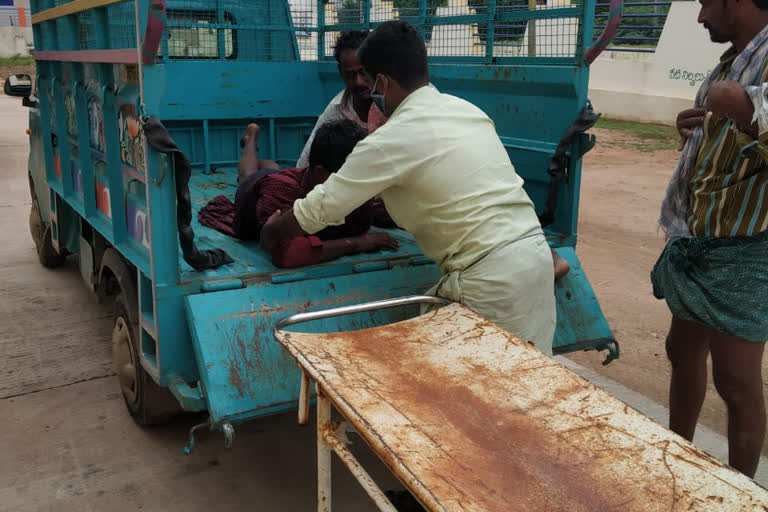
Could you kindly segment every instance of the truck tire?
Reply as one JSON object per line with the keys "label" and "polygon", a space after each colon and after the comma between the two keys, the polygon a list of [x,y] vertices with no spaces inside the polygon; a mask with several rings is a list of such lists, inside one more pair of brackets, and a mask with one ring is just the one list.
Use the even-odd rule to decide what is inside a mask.
{"label": "truck tire", "polygon": [[54,249],[53,245],[51,229],[50,225],[46,225],[42,220],[37,199],[33,197],[29,220],[31,236],[35,244],[36,250],[40,263],[47,268],[57,268],[64,264],[66,258],[66,254],[61,254]]}
{"label": "truck tire", "polygon": [[140,347],[139,326],[136,320],[139,316],[128,312],[137,313],[135,306],[127,301],[127,294],[121,291],[117,296],[114,303],[114,319],[112,335],[112,349],[113,367],[118,378],[121,390],[127,409],[136,423],[140,425],[156,425],[167,421],[180,412],[180,407],[177,400],[168,389],[158,386],[140,363]]}

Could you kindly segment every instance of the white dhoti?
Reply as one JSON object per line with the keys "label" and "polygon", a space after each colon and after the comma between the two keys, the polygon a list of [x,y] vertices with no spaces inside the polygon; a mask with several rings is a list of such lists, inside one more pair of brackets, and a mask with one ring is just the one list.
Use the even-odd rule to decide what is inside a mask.
{"label": "white dhoti", "polygon": [[426,294],[439,296],[465,305],[523,340],[532,342],[543,353],[551,355],[556,321],[553,262],[550,249],[543,234],[538,232],[497,248],[466,269],[445,274]]}

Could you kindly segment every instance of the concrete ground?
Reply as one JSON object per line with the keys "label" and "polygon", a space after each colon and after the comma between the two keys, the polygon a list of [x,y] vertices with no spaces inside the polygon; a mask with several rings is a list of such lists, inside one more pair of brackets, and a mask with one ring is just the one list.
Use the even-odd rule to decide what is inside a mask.
{"label": "concrete ground", "polygon": [[[189,428],[203,420],[202,416],[185,416],[159,428],[144,429],[135,425],[126,412],[110,362],[111,310],[97,302],[82,284],[74,261],[54,272],[39,266],[27,227],[30,200],[26,176],[26,113],[19,100],[0,95],[0,230],[5,236],[0,248],[0,417],[5,421],[0,438],[0,511],[67,511],[266,510],[313,510],[316,501],[314,428],[296,426],[294,414],[271,417],[239,427],[233,449],[225,449],[221,434],[200,433],[191,456],[182,454]],[[664,334],[661,326],[653,337],[647,327],[645,288],[640,277],[648,268],[627,269],[626,262],[609,258],[619,242],[608,243],[606,236],[611,233],[625,245],[630,238],[620,230],[598,225],[601,215],[607,224],[621,222],[620,215],[606,216],[585,202],[583,212],[587,223],[582,256],[612,324],[616,322],[625,352],[621,365],[603,369],[596,354],[583,354],[566,361],[573,369],[662,423],[666,412],[659,397],[668,374],[663,356],[647,356],[658,352],[658,337]],[[375,510],[363,492],[337,461],[334,479],[334,503],[339,511]],[[382,465],[361,446],[354,447],[370,472],[386,489],[397,484]],[[701,428],[697,442],[721,458],[726,452],[721,432]],[[656,248],[641,236],[637,253],[649,261]],[[585,173],[585,197],[598,188],[588,167]],[[627,186],[627,175],[608,176],[619,188]],[[628,305],[617,298],[620,288],[639,305]],[[663,315],[657,304],[648,302],[658,315]],[[768,481],[761,471],[759,481]]]}

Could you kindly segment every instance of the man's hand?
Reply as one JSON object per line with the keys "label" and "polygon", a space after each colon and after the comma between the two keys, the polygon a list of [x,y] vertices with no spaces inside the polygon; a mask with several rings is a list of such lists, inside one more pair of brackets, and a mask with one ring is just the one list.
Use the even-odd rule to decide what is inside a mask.
{"label": "man's hand", "polygon": [[380,250],[390,250],[394,251],[398,249],[399,245],[398,241],[387,233],[375,232],[371,232],[369,233],[365,233],[351,239],[355,252],[361,253],[366,252],[374,252]]}
{"label": "man's hand", "polygon": [[758,137],[758,129],[757,124],[753,122],[754,107],[750,98],[743,86],[739,82],[727,80],[715,83],[711,88],[707,95],[706,108],[718,117],[732,120],[741,131],[745,132],[754,138]]}
{"label": "man's hand", "polygon": [[692,134],[692,128],[703,125],[706,110],[702,108],[693,108],[682,111],[678,114],[676,123],[681,139],[678,151],[682,150],[686,141]]}

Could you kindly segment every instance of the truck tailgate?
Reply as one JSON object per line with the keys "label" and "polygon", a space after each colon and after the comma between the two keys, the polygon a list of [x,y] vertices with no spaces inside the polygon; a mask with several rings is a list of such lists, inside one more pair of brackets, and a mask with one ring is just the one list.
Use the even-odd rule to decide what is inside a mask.
{"label": "truck tailgate", "polygon": [[[234,422],[295,407],[299,392],[299,373],[293,361],[274,339],[272,330],[279,319],[295,313],[394,297],[422,293],[438,280],[439,272],[433,264],[279,284],[252,285],[242,289],[192,295],[185,297],[188,321],[204,394],[213,424],[218,425],[225,421]],[[301,327],[316,332],[347,331],[395,322],[419,314],[415,307],[323,320]]]}

